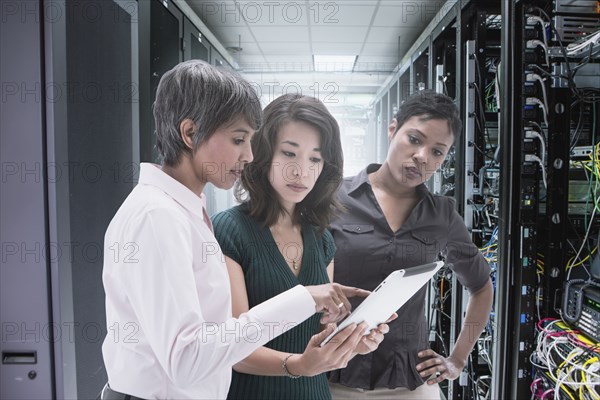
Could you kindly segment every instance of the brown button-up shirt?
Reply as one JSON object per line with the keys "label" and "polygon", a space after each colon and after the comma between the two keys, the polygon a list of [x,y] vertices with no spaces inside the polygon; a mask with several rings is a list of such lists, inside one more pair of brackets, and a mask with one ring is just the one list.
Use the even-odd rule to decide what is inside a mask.
{"label": "brown button-up shirt", "polygon": [[[417,190],[420,200],[396,233],[391,230],[373,192],[367,175],[379,169],[380,164],[372,164],[355,176],[345,179],[339,193],[340,202],[348,209],[332,223],[330,228],[337,247],[335,258],[334,282],[346,285],[372,290],[394,270],[406,269],[437,260],[442,251],[460,283],[472,293],[483,287],[489,278],[490,269],[477,247],[473,243],[461,217],[455,210],[454,199],[431,194],[424,185],[417,186]],[[345,369],[330,372],[330,381],[353,387],[366,389],[406,387],[412,390],[424,383],[414,366],[422,361],[416,353],[429,347],[428,338],[428,329],[424,314],[426,290],[426,285],[414,295],[398,312],[398,318],[390,324],[390,331],[376,351],[364,356],[358,356],[351,360]],[[354,309],[362,301],[354,297],[351,301]]]}

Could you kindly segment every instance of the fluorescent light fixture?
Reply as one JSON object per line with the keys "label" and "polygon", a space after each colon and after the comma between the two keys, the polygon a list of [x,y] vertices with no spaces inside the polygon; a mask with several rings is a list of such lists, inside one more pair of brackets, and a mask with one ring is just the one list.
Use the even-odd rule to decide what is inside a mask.
{"label": "fluorescent light fixture", "polygon": [[322,55],[314,55],[313,58],[314,66],[314,70],[318,72],[350,72],[353,70],[354,66],[357,56]]}

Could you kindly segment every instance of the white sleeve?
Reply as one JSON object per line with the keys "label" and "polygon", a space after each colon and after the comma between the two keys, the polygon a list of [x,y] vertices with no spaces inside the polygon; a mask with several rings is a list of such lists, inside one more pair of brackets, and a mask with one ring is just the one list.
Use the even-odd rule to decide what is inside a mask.
{"label": "white sleeve", "polygon": [[214,372],[228,369],[277,336],[307,319],[315,313],[315,303],[308,291],[300,285],[258,305],[236,319],[232,318],[226,321],[207,321],[201,312],[211,300],[198,294],[198,287],[214,285],[229,287],[229,282],[196,282],[204,276],[195,274],[192,244],[192,228],[185,218],[168,210],[157,209],[145,214],[137,223],[131,225],[127,236],[136,238],[137,249],[136,263],[120,264],[128,299],[140,324],[140,328],[165,372],[176,386],[187,387],[205,379]]}

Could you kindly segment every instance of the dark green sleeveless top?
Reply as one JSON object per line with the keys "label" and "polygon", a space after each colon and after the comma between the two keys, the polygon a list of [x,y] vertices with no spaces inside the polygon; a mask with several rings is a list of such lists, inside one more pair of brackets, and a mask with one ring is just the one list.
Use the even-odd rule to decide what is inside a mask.
{"label": "dark green sleeveless top", "polygon": [[[241,205],[217,214],[213,218],[215,235],[224,254],[241,265],[244,274],[250,308],[298,285],[317,285],[329,282],[326,269],[335,252],[335,245],[331,234],[326,229],[322,234],[312,225],[302,225],[304,249],[299,276],[295,276],[278,249],[268,227],[263,227],[246,213],[246,207]],[[332,399],[325,374],[294,379],[283,376],[279,377],[250,375],[233,371],[232,382],[227,399],[271,399],[275,400],[296,399],[302,400],[315,399]],[[279,351],[299,354],[303,353],[312,336],[320,330],[320,314],[315,314],[306,321],[267,343],[266,347]]]}

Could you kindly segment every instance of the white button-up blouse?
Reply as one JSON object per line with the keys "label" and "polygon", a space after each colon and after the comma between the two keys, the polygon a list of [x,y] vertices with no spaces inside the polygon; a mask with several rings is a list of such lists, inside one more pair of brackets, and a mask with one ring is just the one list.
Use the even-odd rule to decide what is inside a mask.
{"label": "white button-up blouse", "polygon": [[103,354],[110,386],[116,391],[147,399],[221,399],[226,397],[230,383],[232,366],[275,337],[315,314],[315,303],[304,286],[298,286],[255,307],[237,319],[232,318],[230,284],[222,252],[213,234],[204,207],[204,200],[154,165],[141,163],[139,182],[114,216],[105,234],[103,280],[106,296],[107,335],[103,344]]}

